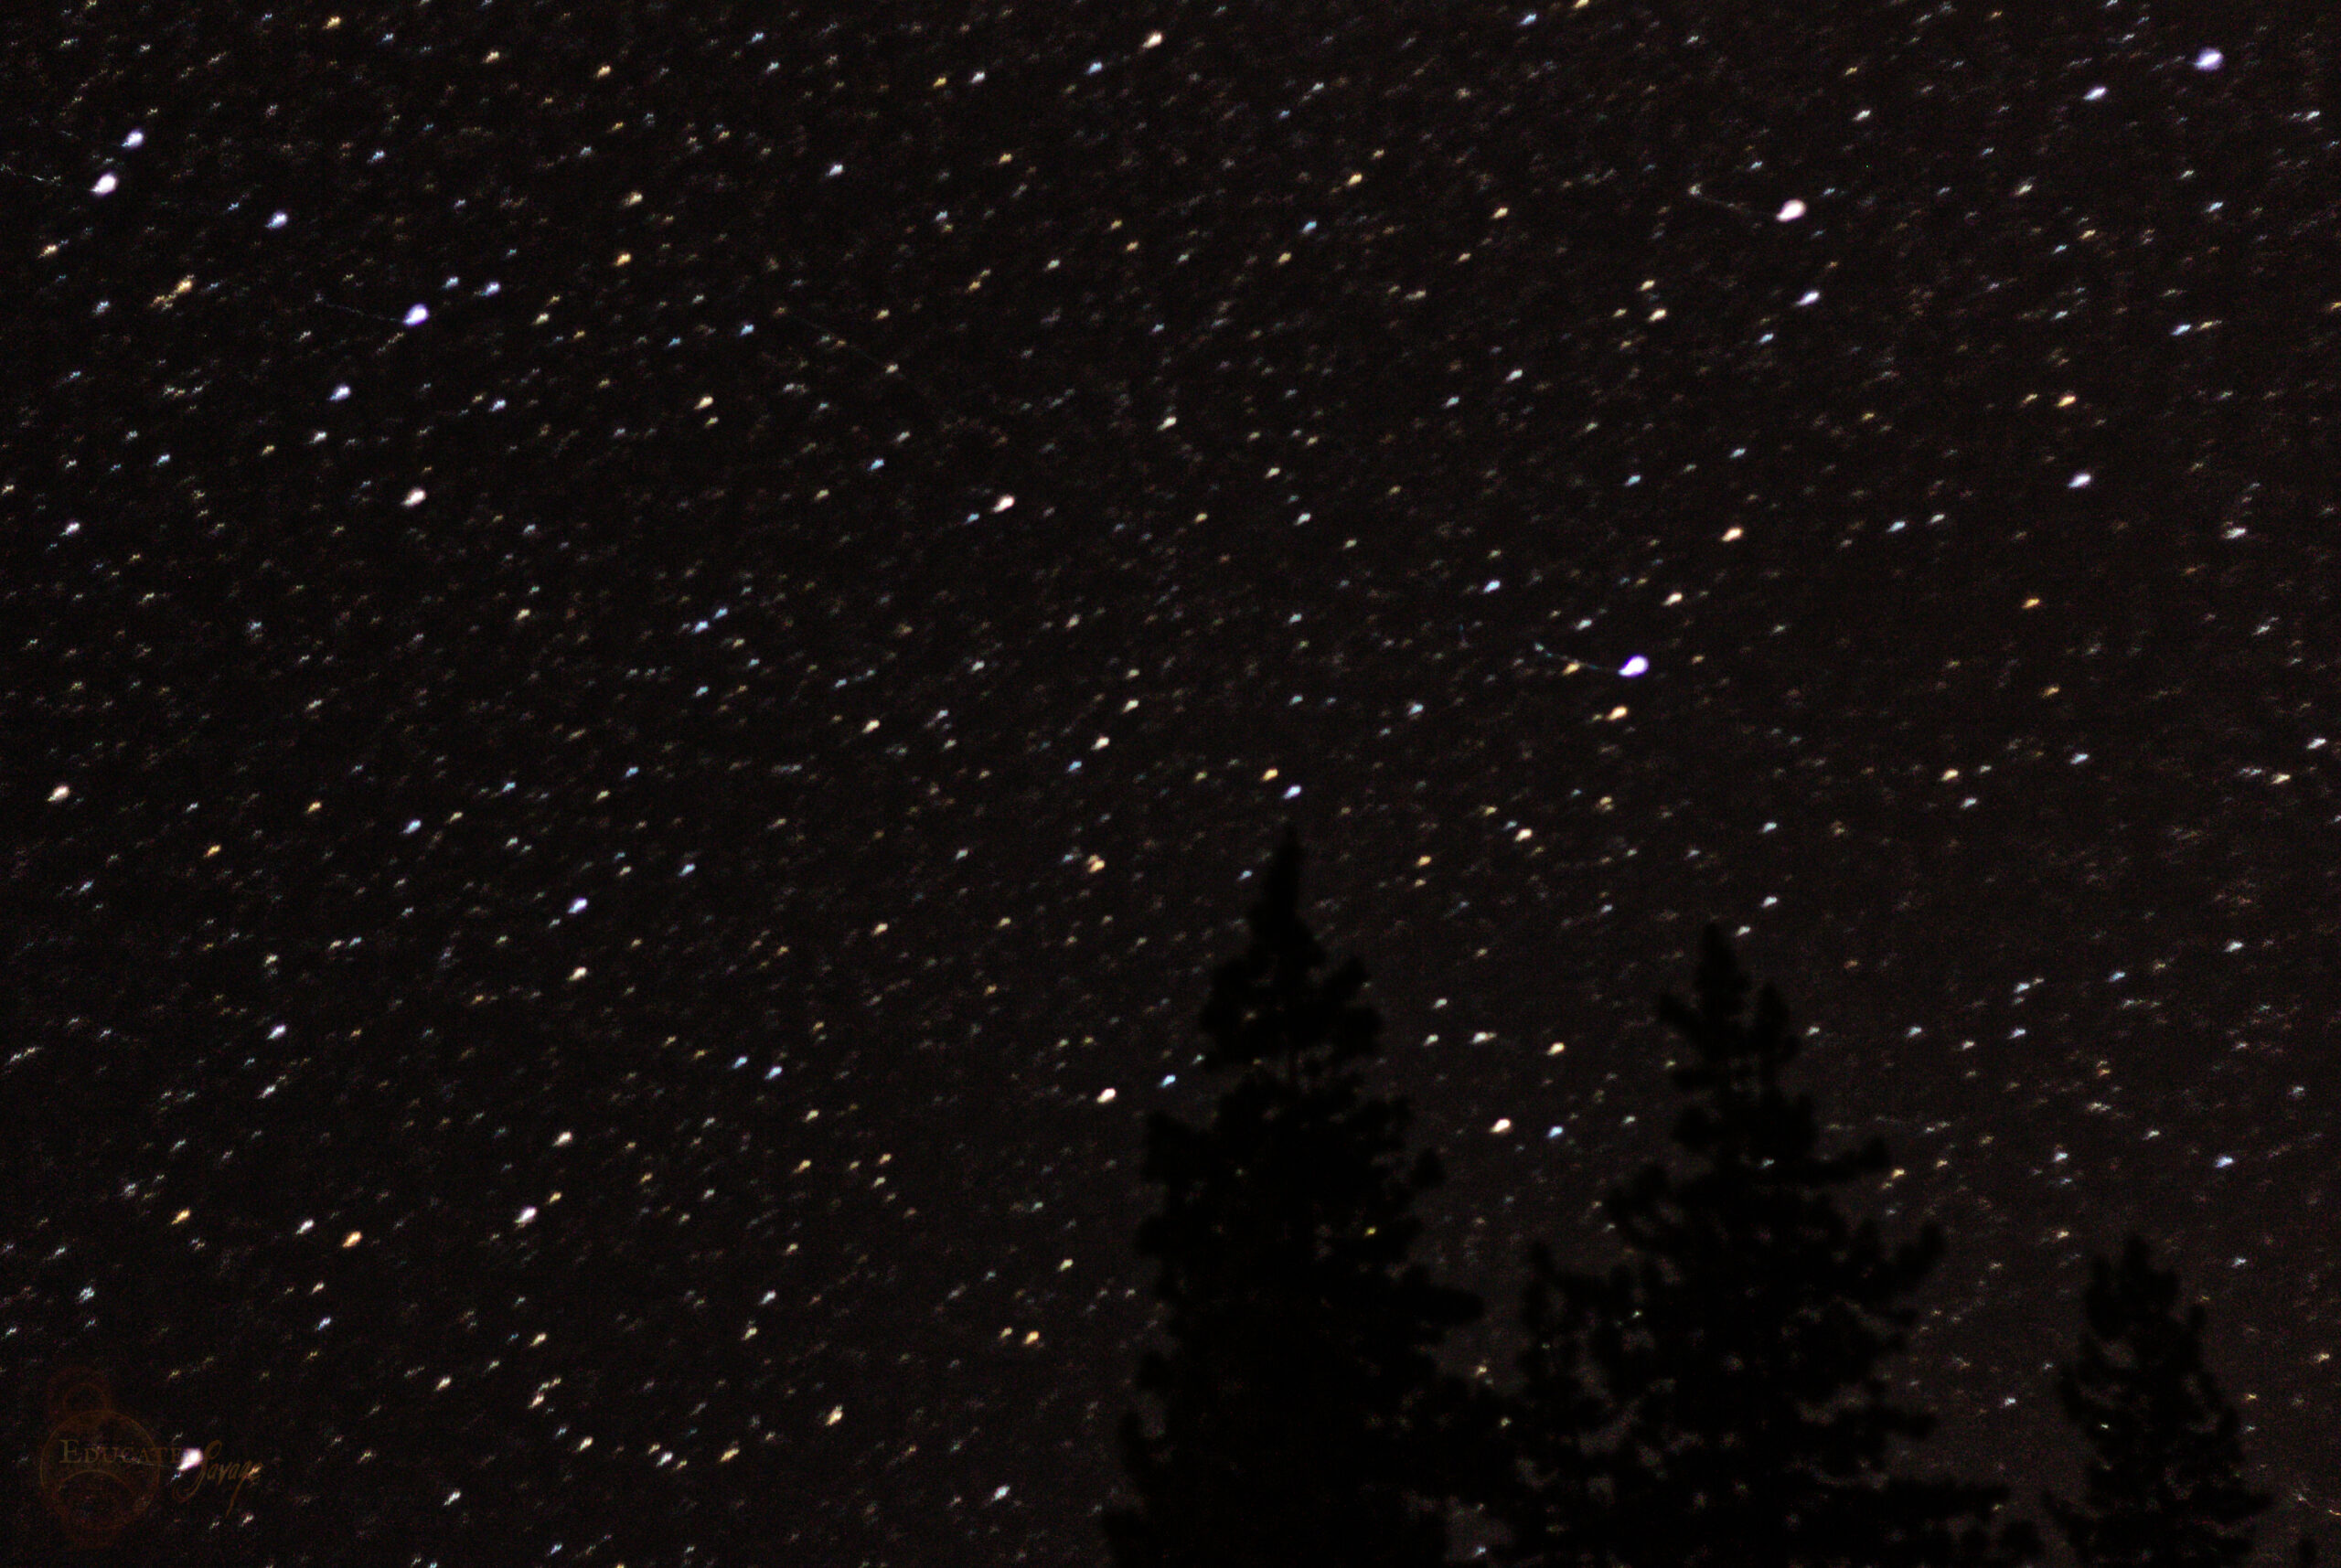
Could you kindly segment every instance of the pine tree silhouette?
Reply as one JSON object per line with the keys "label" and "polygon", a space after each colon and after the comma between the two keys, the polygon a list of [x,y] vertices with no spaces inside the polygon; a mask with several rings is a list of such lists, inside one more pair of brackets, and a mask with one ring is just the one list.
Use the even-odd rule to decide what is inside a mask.
{"label": "pine tree silhouette", "polygon": [[[2258,1518],[2272,1499],[2245,1486],[2239,1419],[2203,1362],[2204,1308],[2195,1305],[2180,1318],[2176,1274],[2155,1269],[2145,1240],[2129,1235],[2119,1265],[2094,1257],[2078,1359],[2058,1370],[2059,1403],[2093,1453],[2079,1505],[2043,1492],[2042,1499],[2082,1568],[2228,1568],[2250,1557]],[[2304,1536],[2294,1552],[2303,1566],[2314,1561],[2314,1543]]]}
{"label": "pine tree silhouette", "polygon": [[1422,1266],[1404,1262],[1421,1226],[1409,1213],[1414,1198],[1442,1179],[1438,1159],[1427,1151],[1402,1170],[1406,1101],[1362,1098],[1353,1065],[1377,1053],[1378,1014],[1355,999],[1366,976],[1354,958],[1321,980],[1311,976],[1326,956],[1298,916],[1300,847],[1288,827],[1252,912],[1249,952],[1221,965],[1202,1019],[1208,1070],[1238,1073],[1204,1131],[1159,1112],[1149,1117],[1145,1176],[1166,1188],[1162,1210],[1139,1227],[1138,1252],[1162,1264],[1156,1289],[1173,1350],[1142,1357],[1137,1387],[1160,1403],[1162,1432],[1150,1435],[1135,1411],[1123,1418],[1118,1442],[1139,1506],[1108,1511],[1103,1525],[1117,1568],[1432,1568],[1446,1556],[1446,1500],[1461,1490],[1464,1466],[1497,1462],[1490,1399],[1438,1370],[1432,1352],[1448,1331],[1480,1316],[1479,1297],[1430,1284]]}
{"label": "pine tree silhouette", "polygon": [[1604,1276],[1562,1272],[1544,1245],[1534,1246],[1521,1318],[1531,1340],[1511,1424],[1523,1485],[1501,1515],[1513,1531],[1503,1559],[1539,1566],[1609,1563],[1635,1568],[1974,1565],[2026,1561],[2039,1552],[2036,1531],[2018,1522],[1993,1541],[1986,1528],[2006,1488],[1908,1476],[1895,1469],[1895,1443],[1926,1436],[1933,1418],[1887,1403],[1878,1366],[1900,1348],[1914,1312],[1899,1304],[1929,1274],[1944,1244],[1936,1226],[1889,1253],[1870,1221],[1850,1229],[1831,1190],[1887,1168],[1883,1140],[1822,1158],[1810,1097],[1788,1098],[1778,1081],[1799,1044],[1778,993],[1765,986],[1749,1022],[1741,1021],[1749,984],[1717,927],[1708,926],[1696,976],[1697,1009],[1662,997],[1659,1014],[1693,1049],[1670,1076],[1691,1098],[1673,1133],[1697,1165],[1685,1179],[1655,1164],[1610,1193],[1606,1205],[1630,1259]]}

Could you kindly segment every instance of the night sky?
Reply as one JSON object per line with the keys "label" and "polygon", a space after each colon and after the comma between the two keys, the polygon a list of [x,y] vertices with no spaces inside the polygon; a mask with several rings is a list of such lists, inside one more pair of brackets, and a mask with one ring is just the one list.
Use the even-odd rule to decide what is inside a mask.
{"label": "night sky", "polygon": [[1605,1263],[1597,1199],[1665,1142],[1675,1105],[1654,997],[1684,993],[1708,919],[1811,1029],[1792,1076],[1842,1142],[1884,1135],[1896,1175],[1847,1200],[1898,1239],[1932,1216],[1951,1241],[1900,1374],[1944,1424],[1920,1460],[2032,1494],[2079,1474],[2046,1364],[2072,1352],[2088,1256],[2140,1230],[2209,1308],[2209,1349],[2275,1509],[2263,1547],[2341,1510],[2332,1177],[2341,537],[2334,411],[2341,406],[2341,20],[2329,6],[1788,0],[824,5],[441,0],[347,8],[97,1],[10,13],[0,181],[10,273],[0,435],[5,1213],[0,1303],[12,1518],[32,1541],[45,1380],[91,1364],[156,1438],[264,1465],[239,1498],[159,1502],[135,1538],[193,1563],[1099,1564],[1153,1274],[1134,1250],[1146,1113],[1209,1116],[1195,1020],[1287,820],[1302,835],[1304,915],[1331,954],[1365,961],[1387,1051],[1372,1073],[1448,1166],[1419,1256],[1490,1308],[1450,1359],[1508,1385],[1524,1247]]}

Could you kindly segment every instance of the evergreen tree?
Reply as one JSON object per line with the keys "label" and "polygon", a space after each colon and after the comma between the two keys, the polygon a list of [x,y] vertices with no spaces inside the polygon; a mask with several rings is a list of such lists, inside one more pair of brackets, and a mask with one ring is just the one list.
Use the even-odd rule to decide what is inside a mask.
{"label": "evergreen tree", "polygon": [[1486,1398],[1438,1370],[1432,1352],[1448,1331],[1480,1316],[1476,1296],[1435,1285],[1406,1257],[1421,1227],[1409,1211],[1415,1198],[1441,1180],[1440,1162],[1428,1151],[1403,1169],[1406,1101],[1362,1097],[1355,1065],[1377,1053],[1378,1014],[1356,999],[1366,976],[1355,959],[1318,979],[1325,955],[1298,916],[1300,848],[1289,827],[1252,912],[1250,950],[1220,966],[1201,1024],[1210,1041],[1205,1068],[1236,1074],[1204,1131],[1158,1112],[1149,1117],[1144,1176],[1166,1188],[1162,1209],[1139,1228],[1138,1252],[1161,1263],[1157,1291],[1172,1351],[1143,1356],[1137,1387],[1160,1403],[1161,1433],[1150,1435],[1135,1411],[1119,1426],[1119,1447],[1139,1506],[1109,1511],[1104,1525],[1117,1568],[1285,1568],[1321,1563],[1350,1568],[1434,1568],[1446,1556],[1446,1500],[1460,1490],[1463,1467],[1488,1463],[1494,1433]]}
{"label": "evergreen tree", "polygon": [[1503,1423],[1512,1445],[1513,1463],[1502,1487],[1484,1499],[1491,1512],[1510,1528],[1512,1540],[1497,1552],[1501,1560],[1548,1568],[1604,1568],[1613,1561],[1606,1541],[1614,1521],[1610,1506],[1614,1497],[1596,1440],[1610,1421],[1608,1403],[1587,1366],[1587,1349],[1594,1328],[1593,1281],[1575,1281],[1557,1268],[1548,1248],[1537,1243],[1530,1248],[1530,1273],[1520,1317],[1530,1341],[1519,1362],[1524,1380]]}
{"label": "evergreen tree", "polygon": [[[2204,1308],[2196,1305],[2178,1317],[2176,1275],[2154,1268],[2147,1243],[2130,1235],[2118,1266],[2102,1257],[2093,1259],[2078,1360],[2058,1369],[2059,1403],[2091,1450],[2082,1502],[2071,1504],[2043,1491],[2043,1500],[2082,1568],[2229,1568],[2250,1557],[2258,1518],[2272,1499],[2246,1487],[2238,1413],[2228,1404],[2203,1360]],[[2303,1537],[2295,1559],[2304,1565],[2314,1559],[2314,1542]]]}
{"label": "evergreen tree", "polygon": [[1691,1098],[1673,1134],[1696,1165],[1684,1179],[1654,1164],[1609,1195],[1606,1206],[1630,1259],[1603,1276],[1562,1272],[1544,1246],[1534,1247],[1522,1318],[1531,1341],[1512,1422],[1522,1486],[1502,1512],[1512,1531],[1506,1560],[1536,1565],[1623,1564],[1630,1568],[1793,1568],[1826,1564],[1869,1568],[2024,1561],[2038,1552],[2036,1532],[2016,1523],[1993,1542],[1986,1527],[2006,1489],[1909,1476],[1896,1469],[1895,1444],[1926,1436],[1933,1418],[1888,1403],[1878,1367],[1901,1347],[1914,1312],[1900,1304],[1931,1271],[1944,1244],[1936,1226],[1889,1252],[1870,1221],[1850,1229],[1832,1192],[1887,1168],[1883,1140],[1823,1158],[1810,1097],[1789,1098],[1778,1079],[1799,1048],[1783,1003],[1768,985],[1743,1022],[1748,982],[1718,929],[1708,927],[1697,975],[1696,1010],[1668,996],[1658,1011],[1691,1049],[1670,1076]]}

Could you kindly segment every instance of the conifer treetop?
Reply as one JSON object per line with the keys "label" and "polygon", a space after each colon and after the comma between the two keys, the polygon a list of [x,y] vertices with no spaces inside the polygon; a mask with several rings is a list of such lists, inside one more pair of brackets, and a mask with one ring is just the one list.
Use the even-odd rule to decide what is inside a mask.
{"label": "conifer treetop", "polygon": [[1135,1410],[1117,1424],[1117,1440],[1137,1506],[1109,1510],[1102,1523],[1117,1568],[1284,1568],[1320,1562],[1349,1568],[1443,1568],[1447,1533],[1444,1505],[1500,1463],[1493,1410],[1435,1359],[1445,1333],[1480,1316],[1479,1297],[1438,1285],[1408,1253],[1422,1227],[1410,1206],[1442,1177],[1432,1150],[1406,1162],[1407,1103],[1368,1092],[1360,1073],[1335,1069],[1374,1051],[1379,1016],[1358,997],[1366,976],[1354,959],[1321,980],[1311,974],[1326,958],[1299,916],[1299,836],[1288,827],[1251,911],[1249,949],[1219,967],[1200,1024],[1211,1041],[1204,1066],[1233,1075],[1206,1126],[1192,1126],[1163,1111],[1149,1113],[1144,1178],[1164,1187],[1161,1208],[1139,1225],[1138,1253],[1160,1262],[1155,1290],[1166,1348],[1142,1355],[1137,1386],[1160,1409],[1159,1433]]}
{"label": "conifer treetop", "polygon": [[[1299,879],[1303,855],[1296,827],[1288,823],[1247,917],[1252,934],[1250,948],[1215,969],[1212,997],[1202,1016],[1202,1027],[1211,1040],[1203,1061],[1207,1070],[1245,1067],[1281,1056],[1291,1077],[1304,1068],[1336,1067],[1376,1054],[1381,1019],[1374,1008],[1357,999],[1368,978],[1363,965],[1353,956],[1319,982],[1313,973],[1328,957],[1299,916]],[[1316,1054],[1319,1047],[1329,1048],[1320,1061]]]}
{"label": "conifer treetop", "polygon": [[1507,1560],[1536,1568],[1980,1568],[2030,1560],[2037,1537],[2019,1523],[1992,1528],[2006,1488],[1913,1471],[1902,1445],[1926,1438],[1935,1419],[1892,1398],[1884,1371],[1917,1315],[1910,1300],[1942,1253],[1940,1229],[1924,1224],[1915,1240],[1889,1246],[1872,1220],[1849,1221],[1832,1191],[1888,1164],[1882,1138],[1823,1156],[1812,1098],[1787,1094],[1779,1079],[1801,1043],[1785,1006],[1769,985],[1756,993],[1716,924],[1704,930],[1693,1005],[1662,996],[1658,1013],[1690,1050],[1668,1072],[1686,1098],[1673,1137],[1693,1160],[1686,1172],[1655,1162],[1611,1190],[1604,1205],[1623,1258],[1604,1275],[1563,1271],[1538,1247],[1523,1304],[1525,1390],[1513,1425],[1526,1466],[1524,1490],[1498,1503],[1515,1534]]}
{"label": "conifer treetop", "polygon": [[2078,1505],[2044,1492],[2042,1499],[2083,1568],[2231,1568],[2251,1556],[2256,1520],[2273,1499],[2246,1486],[2239,1415],[2227,1402],[2203,1360],[2204,1307],[2195,1303],[2180,1313],[2177,1273],[2157,1269],[2143,1237],[2128,1236],[2118,1264],[2094,1257],[2084,1303],[2085,1329],[2077,1360],[2058,1371],[2058,1401],[2093,1453]]}

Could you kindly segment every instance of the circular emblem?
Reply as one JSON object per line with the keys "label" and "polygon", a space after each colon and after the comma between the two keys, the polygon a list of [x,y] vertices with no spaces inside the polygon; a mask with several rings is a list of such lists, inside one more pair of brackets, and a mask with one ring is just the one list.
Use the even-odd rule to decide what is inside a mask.
{"label": "circular emblem", "polygon": [[48,1402],[50,1426],[39,1456],[38,1481],[43,1497],[69,1538],[80,1546],[104,1545],[116,1538],[153,1505],[164,1483],[164,1456],[150,1435],[137,1421],[112,1407],[110,1390],[102,1374],[69,1368],[51,1380]]}

